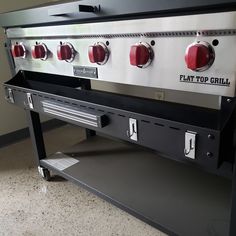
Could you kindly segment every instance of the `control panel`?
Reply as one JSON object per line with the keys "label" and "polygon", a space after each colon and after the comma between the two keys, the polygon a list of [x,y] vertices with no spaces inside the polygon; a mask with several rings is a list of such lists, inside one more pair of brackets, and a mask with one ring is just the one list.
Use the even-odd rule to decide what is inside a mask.
{"label": "control panel", "polygon": [[17,70],[23,70],[65,75],[83,78],[127,84],[131,84],[149,87],[193,92],[225,96],[235,96],[236,53],[236,22],[231,20],[236,16],[235,12],[210,14],[134,20],[75,25],[28,28],[9,28],[6,33],[11,40],[11,50]]}

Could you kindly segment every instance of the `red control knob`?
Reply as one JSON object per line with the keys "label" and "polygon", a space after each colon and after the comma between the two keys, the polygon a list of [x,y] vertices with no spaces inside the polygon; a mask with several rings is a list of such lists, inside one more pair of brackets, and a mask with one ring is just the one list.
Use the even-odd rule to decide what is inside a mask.
{"label": "red control knob", "polygon": [[151,62],[153,57],[153,52],[151,48],[148,44],[144,43],[141,43],[131,46],[130,55],[130,64],[134,66],[141,67],[139,68],[144,68],[148,66]]}
{"label": "red control knob", "polygon": [[13,45],[12,46],[11,48],[12,56],[16,58],[18,57],[22,57],[23,59],[26,55],[26,50],[23,44],[22,43]]}
{"label": "red control knob", "polygon": [[66,43],[59,45],[57,48],[57,56],[59,60],[64,60],[68,62],[69,62],[73,61],[75,55],[75,51],[73,47],[70,43]]}
{"label": "red control knob", "polygon": [[46,60],[48,56],[48,50],[45,44],[37,44],[33,46],[31,50],[32,54],[32,57],[36,59],[39,59]]}
{"label": "red control knob", "polygon": [[89,46],[88,54],[90,62],[92,63],[96,63],[100,65],[105,64],[107,61],[109,56],[109,52],[106,46],[102,43],[98,43],[92,46]]}
{"label": "red control knob", "polygon": [[208,43],[204,42],[199,42],[197,43],[196,43],[189,45],[186,51],[185,57],[185,61],[188,68],[194,71],[203,71],[207,69],[213,64],[215,56],[213,48]]}

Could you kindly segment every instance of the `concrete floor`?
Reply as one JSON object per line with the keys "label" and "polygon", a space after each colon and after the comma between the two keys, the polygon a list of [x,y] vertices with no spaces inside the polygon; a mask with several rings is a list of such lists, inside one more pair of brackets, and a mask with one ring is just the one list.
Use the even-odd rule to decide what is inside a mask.
{"label": "concrete floor", "polygon": [[[65,180],[55,175],[52,181],[47,182],[41,178],[38,174],[34,160],[30,139],[27,139],[4,148],[0,149],[0,235],[25,235],[41,235],[54,235],[109,236],[164,236],[164,234],[123,211],[104,201],[80,187]],[[77,127],[69,126],[65,126],[45,133],[45,138],[48,153],[53,153],[60,149],[76,143],[83,138],[83,131]]]}

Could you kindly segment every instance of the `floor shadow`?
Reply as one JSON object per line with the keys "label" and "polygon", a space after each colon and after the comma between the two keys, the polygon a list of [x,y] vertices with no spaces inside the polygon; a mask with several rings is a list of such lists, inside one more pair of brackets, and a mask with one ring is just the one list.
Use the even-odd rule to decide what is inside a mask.
{"label": "floor shadow", "polygon": [[69,180],[66,179],[61,176],[57,175],[52,175],[50,179],[50,182],[65,182]]}

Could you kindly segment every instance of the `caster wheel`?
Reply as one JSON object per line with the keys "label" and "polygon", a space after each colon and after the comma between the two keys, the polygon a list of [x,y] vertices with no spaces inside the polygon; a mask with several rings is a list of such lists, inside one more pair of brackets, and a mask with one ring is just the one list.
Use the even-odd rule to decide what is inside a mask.
{"label": "caster wheel", "polygon": [[38,167],[39,174],[43,177],[44,180],[49,181],[50,181],[51,177],[50,175],[50,171],[47,169],[42,167]]}
{"label": "caster wheel", "polygon": [[47,180],[45,181],[50,181],[51,177],[50,175],[50,171],[47,169],[42,170],[44,171],[44,174],[43,179]]}

